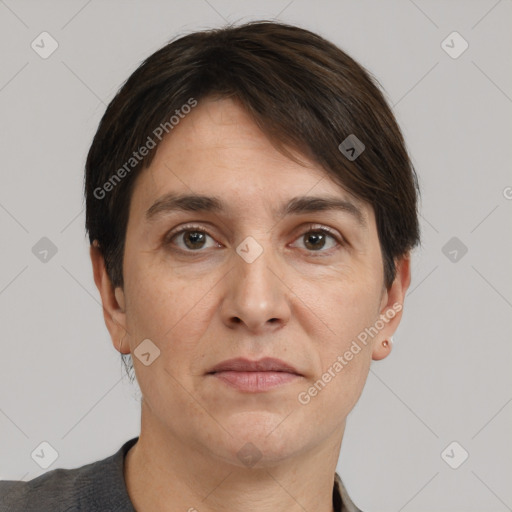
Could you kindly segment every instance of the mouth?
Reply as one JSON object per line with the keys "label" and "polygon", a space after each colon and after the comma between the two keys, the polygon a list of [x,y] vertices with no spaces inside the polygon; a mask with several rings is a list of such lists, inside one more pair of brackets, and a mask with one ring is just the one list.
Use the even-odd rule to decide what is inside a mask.
{"label": "mouth", "polygon": [[206,374],[213,377],[223,383],[240,391],[251,392],[261,392],[270,390],[279,387],[303,377],[293,366],[278,359],[272,358],[264,358],[257,361],[253,361],[242,358],[237,358],[224,361],[214,367]]}

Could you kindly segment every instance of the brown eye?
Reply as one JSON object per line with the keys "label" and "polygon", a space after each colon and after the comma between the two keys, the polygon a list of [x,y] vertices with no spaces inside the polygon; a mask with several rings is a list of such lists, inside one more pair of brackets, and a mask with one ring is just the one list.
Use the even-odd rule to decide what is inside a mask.
{"label": "brown eye", "polygon": [[198,249],[202,248],[205,243],[206,237],[207,236],[204,232],[196,231],[185,231],[182,239],[187,247],[190,249]]}
{"label": "brown eye", "polygon": [[[180,249],[186,252],[198,252],[202,249],[207,248],[206,244],[208,238],[213,239],[205,230],[199,227],[191,226],[187,226],[169,236],[165,243],[175,245]],[[214,243],[209,246],[212,247],[216,246],[215,240]]]}
{"label": "brown eye", "polygon": [[[302,234],[298,240],[302,240],[305,248],[308,252],[330,253],[331,249],[335,249],[338,246],[343,245],[338,239],[334,233],[332,233],[330,229],[324,227],[314,228],[310,225],[310,229]],[[329,243],[329,238],[331,241],[331,245],[326,248]]]}
{"label": "brown eye", "polygon": [[311,231],[304,235],[304,240],[306,248],[312,250],[316,250],[321,249],[325,246],[326,240],[327,235],[320,231]]}

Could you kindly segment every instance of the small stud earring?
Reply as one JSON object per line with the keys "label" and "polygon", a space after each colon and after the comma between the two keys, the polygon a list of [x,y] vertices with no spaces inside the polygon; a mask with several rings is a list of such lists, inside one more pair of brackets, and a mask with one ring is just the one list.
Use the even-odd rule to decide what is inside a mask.
{"label": "small stud earring", "polygon": [[388,340],[384,340],[382,343],[382,345],[386,348],[388,348],[389,344],[389,341]]}

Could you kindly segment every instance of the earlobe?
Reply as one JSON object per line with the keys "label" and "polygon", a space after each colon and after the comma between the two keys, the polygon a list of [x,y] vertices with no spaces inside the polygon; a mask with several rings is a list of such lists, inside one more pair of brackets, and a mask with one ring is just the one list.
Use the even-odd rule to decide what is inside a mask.
{"label": "earlobe", "polygon": [[390,339],[386,339],[381,342],[376,344],[373,350],[372,357],[373,360],[379,360],[383,359],[389,355],[391,351],[392,347],[392,336]]}
{"label": "earlobe", "polygon": [[410,284],[411,277],[410,272],[410,256],[408,252],[396,262],[396,277],[389,289],[384,292],[381,307],[380,317],[386,324],[375,341],[372,353],[372,360],[382,360],[390,354],[392,347],[392,336],[395,332],[401,320],[404,301],[407,290]]}

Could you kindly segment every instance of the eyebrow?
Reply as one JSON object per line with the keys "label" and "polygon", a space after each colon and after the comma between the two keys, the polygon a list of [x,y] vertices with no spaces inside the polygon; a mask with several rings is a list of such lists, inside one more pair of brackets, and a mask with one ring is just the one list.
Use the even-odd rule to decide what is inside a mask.
{"label": "eyebrow", "polygon": [[[361,227],[367,228],[366,219],[361,209],[353,203],[347,200],[334,196],[298,196],[291,199],[274,212],[275,216],[282,217],[289,215],[296,215],[326,211],[339,211],[347,213],[353,217]],[[198,194],[180,194],[171,192],[156,200],[152,206],[146,212],[146,220],[149,222],[166,213],[171,213],[177,211],[222,213],[228,210],[226,204],[219,198],[215,196],[209,196]]]}

